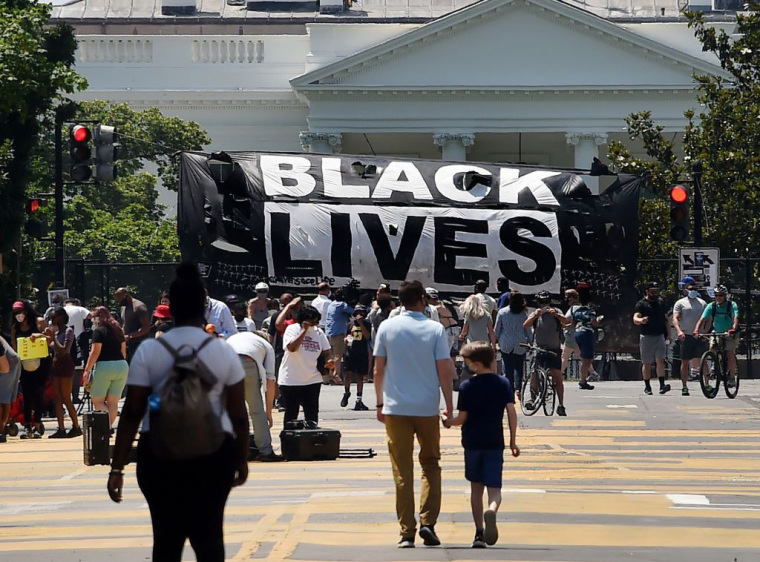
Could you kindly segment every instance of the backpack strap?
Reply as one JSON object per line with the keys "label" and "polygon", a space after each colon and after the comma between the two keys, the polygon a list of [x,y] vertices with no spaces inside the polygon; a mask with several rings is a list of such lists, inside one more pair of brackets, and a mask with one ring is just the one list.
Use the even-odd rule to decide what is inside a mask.
{"label": "backpack strap", "polygon": [[[176,350],[166,342],[164,338],[157,338],[156,340],[167,350],[176,362],[181,358],[177,350]],[[195,351],[196,355],[208,344],[212,341],[217,339],[210,335],[206,340],[204,340],[200,346]]]}

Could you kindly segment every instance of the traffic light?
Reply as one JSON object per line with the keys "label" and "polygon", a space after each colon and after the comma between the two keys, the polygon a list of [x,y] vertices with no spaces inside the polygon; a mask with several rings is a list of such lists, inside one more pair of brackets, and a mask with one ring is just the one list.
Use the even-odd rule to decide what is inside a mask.
{"label": "traffic light", "polygon": [[40,216],[42,207],[46,206],[47,201],[42,198],[28,198],[26,205],[27,219],[24,225],[24,231],[30,236],[38,239],[47,238],[49,231],[48,223],[45,218]]}
{"label": "traffic light", "polygon": [[689,238],[690,232],[690,218],[689,214],[690,200],[690,193],[688,188],[682,185],[673,185],[670,189],[670,221],[671,225],[670,236],[672,240],[679,242],[684,242]]}
{"label": "traffic light", "polygon": [[92,134],[89,128],[81,124],[75,124],[70,126],[69,130],[71,163],[70,174],[71,181],[78,183],[82,183],[87,182],[92,176],[91,163],[92,150],[90,145],[92,138]]}
{"label": "traffic light", "polygon": [[95,180],[101,182],[113,182],[117,177],[117,167],[114,163],[119,157],[119,153],[121,146],[118,142],[118,134],[115,127],[97,124],[94,128],[93,135],[95,150]]}

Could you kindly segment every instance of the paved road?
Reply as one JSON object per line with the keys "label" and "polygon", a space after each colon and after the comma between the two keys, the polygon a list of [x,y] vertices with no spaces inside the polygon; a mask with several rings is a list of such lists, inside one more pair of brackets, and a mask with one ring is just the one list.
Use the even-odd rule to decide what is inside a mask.
{"label": "paved road", "polygon": [[[573,383],[567,396],[569,418],[521,417],[518,439],[524,455],[507,461],[500,543],[482,552],[468,549],[473,533],[458,430],[445,431],[442,446],[444,477],[443,511],[437,528],[445,547],[398,551],[391,473],[382,428],[371,414],[338,409],[341,389],[327,388],[322,396],[323,426],[341,429],[344,446],[375,448],[380,454],[375,459],[308,463],[252,464],[249,483],[233,492],[227,511],[226,535],[228,559],[416,561],[489,560],[574,561],[758,562],[760,551],[760,383],[743,381],[739,399],[707,401],[692,384],[693,395],[642,396],[640,383],[599,383],[594,392],[581,392]],[[11,440],[0,448],[0,560],[75,562],[112,560],[133,562],[150,559],[150,519],[129,466],[123,504],[110,503],[105,492],[107,467],[83,467],[80,440]],[[374,404],[371,388],[365,401]]]}

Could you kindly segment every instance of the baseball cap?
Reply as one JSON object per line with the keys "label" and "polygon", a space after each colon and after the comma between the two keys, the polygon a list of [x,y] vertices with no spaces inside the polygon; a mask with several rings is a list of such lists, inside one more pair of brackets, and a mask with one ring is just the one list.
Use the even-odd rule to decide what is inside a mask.
{"label": "baseball cap", "polygon": [[13,311],[19,310],[23,310],[25,307],[24,303],[21,301],[15,301],[12,306]]}
{"label": "baseball cap", "polygon": [[255,287],[255,292],[264,291],[268,292],[269,291],[269,287],[266,283],[262,282],[259,282]]}
{"label": "baseball cap", "polygon": [[436,289],[432,287],[429,287],[425,289],[425,291],[426,295],[430,298],[434,299],[438,299],[439,298],[439,294],[437,290],[438,289]]}
{"label": "baseball cap", "polygon": [[390,285],[386,283],[381,283],[378,288],[378,292],[379,291],[381,290],[389,292],[391,291]]}
{"label": "baseball cap", "polygon": [[691,276],[687,276],[689,275],[683,277],[679,284],[684,285],[690,284],[691,283],[695,283],[695,279]]}
{"label": "baseball cap", "polygon": [[163,319],[167,319],[171,318],[170,307],[167,305],[158,305],[153,315],[157,318]]}
{"label": "baseball cap", "polygon": [[363,305],[359,304],[354,307],[354,312],[362,312],[366,313],[367,312],[367,308]]}
{"label": "baseball cap", "polygon": [[660,287],[659,283],[655,281],[650,281],[652,282],[647,283],[646,288],[649,289],[660,289]]}

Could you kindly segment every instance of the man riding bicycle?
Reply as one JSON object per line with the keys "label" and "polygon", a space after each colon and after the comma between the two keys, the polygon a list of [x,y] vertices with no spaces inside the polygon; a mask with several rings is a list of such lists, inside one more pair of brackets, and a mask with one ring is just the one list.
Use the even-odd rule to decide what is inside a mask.
{"label": "man riding bicycle", "polygon": [[726,333],[730,336],[724,340],[724,350],[728,365],[728,387],[733,386],[734,374],[737,370],[737,363],[735,351],[738,343],[739,311],[737,303],[728,299],[728,290],[723,284],[714,288],[715,300],[707,305],[694,330],[694,336],[699,337],[700,328],[710,322],[711,333]]}
{"label": "man riding bicycle", "polygon": [[[553,378],[559,403],[557,410],[558,416],[566,416],[566,411],[564,405],[564,388],[561,367],[561,352],[563,328],[571,323],[560,310],[551,306],[551,294],[546,291],[541,291],[536,295],[538,307],[526,320],[523,325],[526,330],[534,326],[534,337],[535,345],[552,353],[537,353],[536,360],[538,366],[548,369]],[[541,404],[525,404],[528,409],[538,408]]]}

